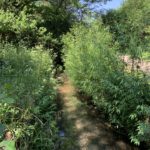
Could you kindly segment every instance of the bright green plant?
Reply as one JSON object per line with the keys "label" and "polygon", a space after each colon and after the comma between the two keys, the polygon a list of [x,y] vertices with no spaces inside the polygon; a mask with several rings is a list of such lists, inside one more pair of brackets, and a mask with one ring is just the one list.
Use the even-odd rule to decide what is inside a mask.
{"label": "bright green plant", "polygon": [[[106,28],[105,28],[99,23],[94,23],[86,25],[79,25],[73,28],[70,33],[64,36],[64,52],[65,54],[64,59],[65,63],[66,71],[72,82],[76,85],[78,89],[84,92],[88,95],[92,96],[92,102],[100,109],[105,111],[108,117],[110,122],[116,127],[120,129],[124,129],[133,143],[139,145],[141,141],[148,141],[150,140],[148,136],[150,131],[146,120],[149,118],[150,92],[149,94],[150,87],[147,80],[147,77],[145,77],[139,72],[134,74],[130,74],[124,71],[122,62],[119,58],[117,52],[118,44],[113,42],[112,37]],[[142,107],[146,108],[146,111],[143,111]]]}
{"label": "bright green plant", "polygon": [[45,150],[50,149],[55,149],[54,141],[55,141],[57,137],[56,118],[55,120],[56,107],[55,96],[56,98],[55,84],[55,80],[53,79],[52,60],[48,52],[44,51],[41,47],[37,47],[32,49],[28,49],[22,46],[17,47],[9,44],[1,44],[0,51],[0,70],[1,74],[0,79],[0,123],[4,125],[7,129],[13,131],[15,134],[16,140],[20,148],[25,150],[28,149],[41,149]]}
{"label": "bright green plant", "polygon": [[9,11],[0,10],[0,24],[1,22],[0,29],[0,40],[2,41],[6,41],[16,43],[14,44],[21,43],[29,47],[33,47],[38,44],[46,46],[52,47],[52,43],[56,43],[56,40],[52,38],[52,34],[49,32],[47,32],[47,29],[41,26],[39,28],[38,24],[38,20],[34,17],[30,15],[24,10],[20,11],[19,15],[16,16],[14,13],[8,10]]}
{"label": "bright green plant", "polygon": [[[87,93],[92,94],[93,90],[99,90],[100,86],[98,86],[102,81],[104,79],[99,77],[103,77],[107,78],[109,75],[111,73],[118,68],[121,68],[121,66],[118,62],[115,51],[117,46],[117,44],[112,45],[112,37],[102,25],[98,25],[98,23],[92,23],[94,24],[90,27],[79,26],[72,29],[72,32],[67,34],[64,38],[65,48],[64,46],[65,60],[65,64],[66,70],[68,74],[74,82],[82,88],[88,90]],[[84,84],[80,81],[85,80]],[[91,81],[93,81],[92,85],[91,86]],[[95,86],[95,88],[92,87]]]}
{"label": "bright green plant", "polygon": [[13,140],[11,141],[4,141],[0,143],[0,148],[3,148],[7,150],[16,150],[15,146],[15,142]]}

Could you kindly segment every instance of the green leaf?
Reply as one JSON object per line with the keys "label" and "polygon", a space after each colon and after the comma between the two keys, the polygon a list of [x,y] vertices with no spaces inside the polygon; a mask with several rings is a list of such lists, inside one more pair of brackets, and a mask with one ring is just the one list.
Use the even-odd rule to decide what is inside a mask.
{"label": "green leaf", "polygon": [[5,140],[0,143],[0,147],[4,147],[4,150],[16,150],[15,145],[15,141],[11,140]]}

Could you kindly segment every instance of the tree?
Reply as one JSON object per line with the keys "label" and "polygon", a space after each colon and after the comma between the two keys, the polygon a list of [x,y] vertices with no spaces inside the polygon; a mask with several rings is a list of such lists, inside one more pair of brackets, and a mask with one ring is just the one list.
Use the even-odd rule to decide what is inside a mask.
{"label": "tree", "polygon": [[[29,47],[33,47],[38,44],[42,44],[43,46],[47,48],[52,49],[56,57],[55,60],[55,64],[62,64],[61,56],[62,54],[61,50],[62,48],[61,36],[67,32],[68,32],[71,27],[75,22],[79,22],[81,21],[80,17],[80,13],[77,12],[81,12],[81,17],[84,13],[86,14],[89,10],[86,4],[89,3],[100,2],[104,2],[103,0],[95,1],[88,1],[86,0],[84,4],[82,3],[78,0],[32,0],[34,1],[28,0],[1,0],[0,5],[1,12],[0,15],[0,20],[2,25],[0,28],[0,32],[1,40],[4,41],[12,42],[15,44],[17,44],[21,42],[25,44],[25,45]],[[5,25],[5,20],[7,23],[7,25]]]}
{"label": "tree", "polygon": [[149,0],[142,0],[144,1],[139,0],[135,0],[129,1],[131,0],[126,0],[121,8],[117,10],[113,10],[108,12],[107,14],[102,16],[104,24],[108,25],[110,28],[110,32],[114,34],[114,38],[119,42],[120,46],[120,52],[126,53],[130,54],[132,58],[141,58],[141,55],[143,51],[148,51],[149,49],[149,37],[150,39],[149,28],[150,25],[149,18],[150,20],[149,15],[150,5]]}

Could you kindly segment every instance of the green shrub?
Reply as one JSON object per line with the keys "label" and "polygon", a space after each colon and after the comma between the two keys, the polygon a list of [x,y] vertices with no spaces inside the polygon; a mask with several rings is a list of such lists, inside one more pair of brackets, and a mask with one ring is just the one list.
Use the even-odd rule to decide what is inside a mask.
{"label": "green shrub", "polygon": [[41,150],[55,149],[55,145],[54,143],[57,137],[57,131],[55,118],[56,108],[55,98],[56,94],[55,87],[55,80],[53,79],[52,60],[48,52],[44,51],[39,48],[28,49],[22,46],[16,47],[10,44],[4,45],[0,44],[0,74],[1,72],[0,81],[0,124],[2,124],[9,130],[14,132],[17,140],[18,146],[22,149],[43,149]]}
{"label": "green shrub", "polygon": [[29,47],[33,47],[38,44],[51,47],[50,42],[53,46],[55,42],[56,44],[56,40],[52,38],[52,34],[49,32],[47,32],[47,29],[41,26],[39,28],[38,21],[34,16],[30,15],[24,10],[20,11],[19,15],[14,15],[16,14],[12,12],[7,10],[7,11],[0,9],[0,40],[3,41],[13,42],[16,46],[19,43],[21,43]]}
{"label": "green shrub", "polygon": [[[94,90],[99,91],[100,87],[100,83],[106,78],[110,76],[108,75],[113,72],[119,68],[121,69],[121,66],[117,58],[117,54],[115,51],[117,47],[117,44],[113,43],[112,42],[112,37],[102,25],[98,25],[98,22],[91,26],[93,27],[88,27],[80,26],[73,28],[71,32],[66,35],[63,40],[65,45],[64,50],[65,56],[64,60],[67,73],[71,78],[76,85],[85,90],[88,94],[93,94]],[[91,85],[91,81],[93,81],[92,83]],[[84,81],[84,83],[81,82]]]}
{"label": "green shrub", "polygon": [[149,42],[150,38],[149,27],[150,29],[149,15],[150,5],[149,0],[142,0],[144,1],[138,0],[125,0],[123,4],[120,8],[116,10],[110,11],[105,15],[103,15],[103,22],[110,27],[110,31],[113,35],[115,39],[119,42],[120,48],[120,52],[124,53],[129,54],[133,57],[131,58],[141,58],[142,54],[142,52],[149,51],[149,46],[150,48]]}
{"label": "green shrub", "polygon": [[134,76],[133,74],[121,73],[116,73],[111,75],[111,80],[108,80],[103,83],[105,94],[105,107],[107,114],[108,112],[109,119],[112,124],[118,128],[123,128],[128,134],[132,142],[138,145],[143,141],[149,141],[150,133],[150,126],[148,121],[150,116],[150,99],[149,101],[150,95],[150,87],[148,84],[148,80],[144,77]]}
{"label": "green shrub", "polygon": [[131,141],[138,145],[142,141],[149,141],[149,134],[150,132],[147,121],[149,117],[150,103],[150,87],[147,80],[144,76],[139,73],[129,74],[124,71],[122,62],[116,52],[118,47],[116,46],[119,44],[113,42],[112,38],[109,32],[100,24],[96,23],[92,23],[92,25],[81,26],[74,27],[63,39],[65,45],[64,48],[65,57],[64,58],[65,63],[66,71],[68,75],[77,88],[85,92],[87,95],[91,95],[93,97],[92,101],[99,109],[103,109],[109,117],[110,122],[116,127],[125,129]]}

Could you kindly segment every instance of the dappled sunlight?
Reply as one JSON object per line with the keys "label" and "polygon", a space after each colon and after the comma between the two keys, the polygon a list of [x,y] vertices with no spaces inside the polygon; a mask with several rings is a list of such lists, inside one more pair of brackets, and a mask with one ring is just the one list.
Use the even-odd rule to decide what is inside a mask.
{"label": "dappled sunlight", "polygon": [[126,142],[119,138],[107,124],[109,124],[99,116],[100,118],[99,120],[91,114],[91,115],[88,113],[89,109],[85,103],[80,101],[76,95],[77,95],[74,88],[66,78],[63,83],[58,89],[61,99],[63,102],[63,107],[62,109],[64,113],[64,120],[62,120],[62,124],[65,124],[64,129],[66,132],[66,136],[68,139],[67,143],[68,142],[73,140],[72,139],[75,141],[71,148],[70,144],[69,146],[69,150],[76,146],[75,150],[138,150],[138,148],[135,148],[131,146]]}

